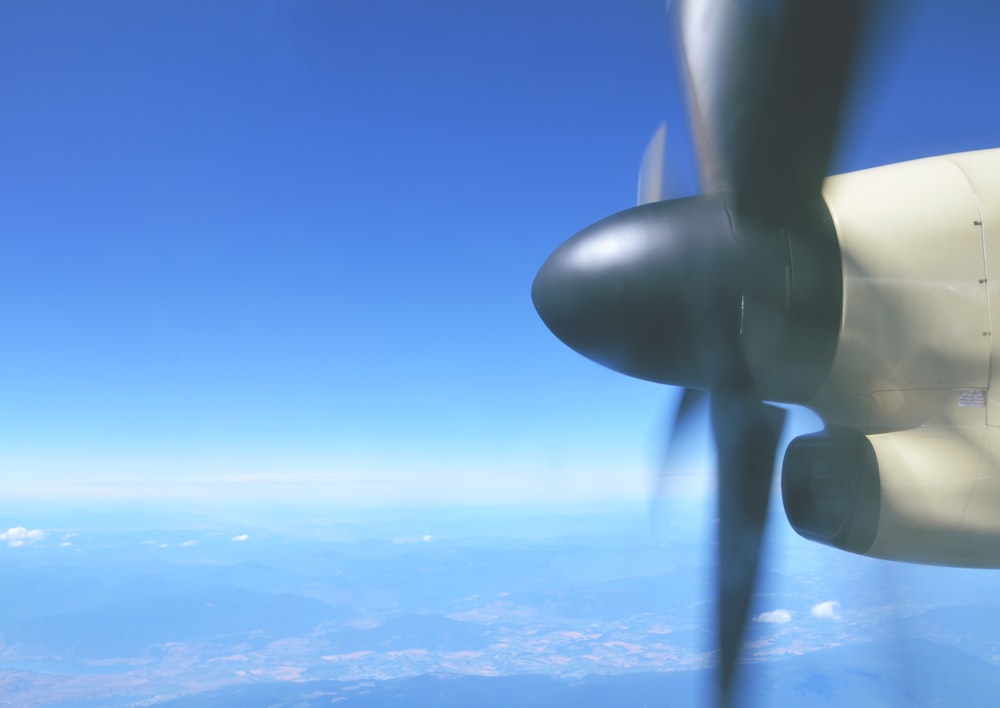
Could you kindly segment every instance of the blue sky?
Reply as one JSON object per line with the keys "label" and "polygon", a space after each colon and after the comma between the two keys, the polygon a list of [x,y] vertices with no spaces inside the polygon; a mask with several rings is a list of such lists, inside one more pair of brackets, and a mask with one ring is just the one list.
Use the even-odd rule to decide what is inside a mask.
{"label": "blue sky", "polygon": [[[222,1],[74,2],[7,3],[0,11],[0,156],[0,320],[4,328],[0,402],[0,468],[9,494],[26,496],[302,498],[360,502],[594,499],[643,496],[673,392],[600,369],[564,348],[541,324],[530,305],[530,283],[540,263],[561,241],[594,220],[632,204],[639,156],[659,121],[669,122],[668,150],[681,194],[694,191],[693,165],[671,38],[662,2],[558,2]],[[1000,54],[992,35],[1000,10],[986,1],[957,4],[916,2],[886,32],[846,119],[836,172],[939,153],[1000,146],[994,73]]]}

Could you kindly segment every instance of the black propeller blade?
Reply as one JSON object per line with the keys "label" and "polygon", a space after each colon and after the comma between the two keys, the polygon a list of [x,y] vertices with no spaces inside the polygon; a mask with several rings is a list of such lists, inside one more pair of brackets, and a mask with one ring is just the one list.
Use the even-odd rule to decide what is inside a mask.
{"label": "black propeller blade", "polygon": [[707,395],[706,392],[699,389],[688,388],[684,390],[673,423],[669,439],[671,443],[678,438],[681,428],[689,424],[694,412]]}
{"label": "black propeller blade", "polygon": [[682,0],[676,3],[676,20],[689,87],[688,113],[697,139],[703,190],[707,192],[733,192],[738,211],[770,220],[781,218],[790,208],[818,195],[827,171],[858,39],[873,4],[870,0]]}
{"label": "black propeller blade", "polygon": [[738,379],[717,388],[711,394],[712,424],[718,459],[718,488],[719,538],[717,561],[717,624],[719,655],[719,706],[730,706],[736,665],[755,586],[769,502],[771,482],[776,452],[785,416],[785,410],[761,402],[748,372],[743,372]]}
{"label": "black propeller blade", "polygon": [[692,438],[692,430],[697,422],[699,410],[709,396],[708,391],[692,388],[685,388],[673,416],[658,465],[654,482],[651,511],[654,526],[656,525],[661,498],[668,488],[670,473],[676,469],[678,461],[678,451],[684,443]]}
{"label": "black propeller blade", "polygon": [[[689,87],[689,113],[697,138],[704,191],[730,193],[734,213],[768,227],[779,225],[796,209],[817,198],[827,172],[852,64],[871,3],[864,0],[843,0],[748,2],[716,0],[680,0],[675,11]],[[783,416],[761,404],[743,354],[734,368],[734,383],[721,385],[712,392],[712,418],[718,454],[720,528],[718,582],[720,671],[720,700],[728,706],[739,648],[755,583],[775,452]]]}
{"label": "black propeller blade", "polygon": [[718,561],[718,697],[723,707],[732,701],[737,661],[756,582],[773,468],[785,412],[762,400],[805,403],[826,377],[839,334],[842,278],[837,237],[820,192],[834,143],[851,67],[872,3],[858,0],[674,0],[675,16],[688,82],[689,116],[697,138],[704,196],[657,202],[662,185],[663,166],[652,164],[663,148],[656,137],[644,156],[638,206],[615,214],[581,231],[558,248],[541,267],[532,288],[533,303],[547,326],[571,348],[603,365],[631,376],[686,387],[674,427],[685,423],[702,391],[710,392],[712,425],[718,456],[719,552]]}

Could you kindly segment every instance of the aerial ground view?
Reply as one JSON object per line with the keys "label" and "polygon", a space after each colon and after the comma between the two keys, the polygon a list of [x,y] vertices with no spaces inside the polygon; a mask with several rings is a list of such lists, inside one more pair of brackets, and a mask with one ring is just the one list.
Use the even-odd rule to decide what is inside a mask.
{"label": "aerial ground view", "polygon": [[[120,506],[104,507],[97,516],[70,508],[21,514],[28,525],[3,533],[0,701],[15,706],[248,705],[302,706],[467,705],[703,705],[709,690],[713,655],[709,545],[698,538],[711,530],[707,505],[690,501],[668,507],[672,520],[651,536],[645,508],[639,506],[443,509],[322,510],[304,505],[293,511],[235,510],[215,517],[205,508],[158,513]],[[996,576],[978,571],[892,566],[806,543],[788,531],[774,536],[748,637],[741,693],[747,705],[988,705],[998,662]]]}
{"label": "aerial ground view", "polygon": [[[900,319],[839,340],[838,314],[881,310],[817,295],[834,315],[828,358],[878,342],[897,354],[837,370],[858,395],[825,409],[755,389],[768,366],[770,385],[802,385],[804,367],[748,354],[758,273],[735,270],[728,234],[662,241],[683,248],[719,243],[730,260],[674,261],[669,285],[680,293],[669,340],[703,379],[658,374],[674,354],[646,358],[577,324],[598,320],[634,334],[633,307],[601,309],[620,294],[656,290],[664,280],[627,278],[564,307],[565,284],[623,258],[639,269],[648,259],[616,238],[558,251],[570,236],[614,213],[667,214],[660,200],[699,196],[686,204],[733,204],[706,215],[771,234],[845,292],[922,289],[989,313],[985,273],[970,282],[867,275],[854,260],[823,261],[779,221],[804,204],[817,205],[824,175],[1000,146],[996,83],[998,6],[984,1],[890,3],[869,18],[818,23],[833,39],[787,29],[779,51],[741,38],[740,27],[815,29],[816,22],[768,2],[760,23],[729,21],[735,2],[496,2],[369,0],[45,0],[0,5],[0,363],[0,706],[709,706],[882,706],[993,706],[1000,683],[1000,573],[880,560],[805,540],[789,526],[779,479],[786,446],[834,419],[848,429],[853,405],[920,412],[888,385],[923,361],[930,391],[945,390],[988,441],[992,331],[899,299]],[[927,488],[885,488],[896,523],[978,533],[978,560],[991,554],[996,514],[972,513],[993,497],[995,445],[981,444],[971,477],[979,492],[954,514],[910,513],[968,471],[956,459],[937,464]],[[724,72],[730,57],[786,56],[773,84]],[[931,271],[963,246],[935,233],[933,258],[909,244],[879,266],[915,261]],[[964,360],[967,334],[975,334],[977,373],[953,388],[939,382]],[[965,219],[982,268],[991,221]],[[746,85],[786,99],[783,111],[743,100]],[[813,486],[829,519],[854,499]],[[786,268],[775,281],[786,305],[805,290]],[[923,208],[946,191],[935,182],[898,208]],[[950,548],[896,534],[913,557]],[[719,317],[692,294],[712,288],[726,297]],[[927,309],[944,319],[940,328],[902,327]],[[906,222],[922,236],[937,223],[932,215]],[[924,426],[883,419],[877,432]],[[695,10],[679,36],[674,11]],[[817,73],[816,46],[836,70]],[[924,470],[928,455],[909,454],[908,465]],[[989,193],[969,206],[992,213]],[[757,336],[758,347],[787,340]]]}

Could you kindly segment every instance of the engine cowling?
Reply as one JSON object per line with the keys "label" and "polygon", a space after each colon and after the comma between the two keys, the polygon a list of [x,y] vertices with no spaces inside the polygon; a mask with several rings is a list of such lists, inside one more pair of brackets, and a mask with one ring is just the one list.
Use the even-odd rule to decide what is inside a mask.
{"label": "engine cowling", "polygon": [[1000,448],[997,429],[985,426],[977,427],[926,426],[904,431],[868,435],[846,428],[830,426],[820,433],[795,438],[787,449],[782,468],[782,493],[786,516],[796,532],[806,538],[847,551],[887,559],[929,564],[974,567],[1000,567],[1000,477],[995,474],[989,451]]}

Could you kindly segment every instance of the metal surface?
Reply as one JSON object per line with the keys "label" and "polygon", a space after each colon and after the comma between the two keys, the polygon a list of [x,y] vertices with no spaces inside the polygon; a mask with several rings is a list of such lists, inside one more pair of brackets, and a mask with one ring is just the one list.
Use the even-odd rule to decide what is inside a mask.
{"label": "metal surface", "polygon": [[[989,385],[990,325],[979,207],[971,183],[952,159],[943,156],[895,164],[829,178],[823,192],[835,223],[842,253],[843,283],[843,323],[829,379],[809,405],[827,424],[840,425],[866,432],[901,430],[932,423],[949,424],[956,390],[984,389]],[[1000,149],[980,154],[1000,172]]]}
{"label": "metal surface", "polygon": [[866,555],[909,562],[972,567],[1000,567],[1000,428],[995,427],[997,403],[990,394],[997,353],[990,321],[998,310],[996,288],[989,288],[990,254],[1000,258],[1000,150],[986,150],[904,162],[830,178],[823,189],[839,238],[843,272],[843,322],[829,378],[809,405],[830,427],[824,433],[793,441],[785,458],[782,483],[786,511],[794,528],[806,537]]}
{"label": "metal surface", "polygon": [[653,203],[623,211],[594,224],[562,244],[543,265],[533,283],[532,298],[539,315],[556,336],[579,353],[607,367],[638,378],[688,387],[711,388],[733,354],[725,348],[727,337],[739,328],[740,282],[740,249],[722,199],[711,197],[692,198]]}
{"label": "metal surface", "polygon": [[665,149],[667,129],[666,123],[661,123],[655,132],[645,150],[641,162],[637,190],[637,206],[664,200],[665,196]]}
{"label": "metal surface", "polygon": [[678,33],[688,79],[690,119],[696,134],[703,189],[707,192],[733,191],[740,211],[770,219],[779,217],[792,207],[815,196],[825,178],[858,39],[871,4],[865,0],[746,2],[719,0],[688,0],[675,3]]}
{"label": "metal surface", "polygon": [[604,366],[643,379],[709,391],[718,464],[720,522],[717,595],[719,651],[718,696],[724,706],[731,701],[737,657],[755,582],[781,414],[762,400],[806,403],[830,426],[825,434],[793,443],[786,466],[785,504],[794,525],[809,538],[857,552],[919,562],[980,566],[1000,564],[1000,403],[991,395],[992,318],[1000,317],[1000,288],[991,287],[986,276],[1000,265],[1000,150],[913,161],[824,180],[859,39],[876,4],[861,0],[773,1],[679,0],[673,3],[688,86],[688,111],[698,144],[703,197],[663,202],[663,148],[658,133],[644,157],[638,200],[644,204],[602,220],[568,240],[544,263],[531,292],[542,319],[567,345]]}

